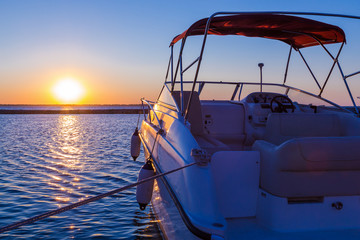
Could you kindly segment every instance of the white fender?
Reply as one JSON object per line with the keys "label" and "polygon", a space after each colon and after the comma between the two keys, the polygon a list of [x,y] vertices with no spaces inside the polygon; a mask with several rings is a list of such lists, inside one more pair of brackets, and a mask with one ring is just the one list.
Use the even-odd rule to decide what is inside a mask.
{"label": "white fender", "polygon": [[136,160],[136,159],[140,154],[140,149],[141,143],[138,131],[138,130],[137,126],[131,138],[131,155],[134,161]]}
{"label": "white fender", "polygon": [[[141,210],[144,210],[151,200],[152,196],[154,181],[155,180],[152,180],[141,184],[137,186],[136,191],[136,198]],[[154,176],[155,174],[151,161],[147,161],[141,169],[139,173],[138,181]]]}

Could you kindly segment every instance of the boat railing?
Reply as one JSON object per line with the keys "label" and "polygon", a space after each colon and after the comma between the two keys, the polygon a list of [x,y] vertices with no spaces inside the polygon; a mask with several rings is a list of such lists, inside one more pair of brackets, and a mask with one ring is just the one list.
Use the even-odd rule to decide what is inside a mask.
{"label": "boat railing", "polygon": [[[289,91],[291,90],[302,93],[306,95],[310,96],[325,102],[330,105],[349,113],[354,114],[354,112],[329,100],[317,95],[310,92],[305,91],[301,89],[284,84],[274,83],[264,83],[260,84],[259,82],[237,82],[217,81],[199,81],[197,82],[198,86],[198,93],[201,97],[201,93],[205,85],[207,84],[234,85],[234,90],[229,100],[233,101],[234,100],[235,100],[237,94],[237,99],[239,102],[243,91],[243,87],[247,85],[258,85],[260,88],[260,85],[265,86],[273,86],[278,87],[285,88],[285,95],[288,95]],[[183,81],[183,84],[193,84],[193,81]],[[164,83],[167,84],[172,84],[171,80]],[[356,110],[354,108],[355,112],[356,114]]]}
{"label": "boat railing", "polygon": [[[153,105],[157,103],[156,102],[150,101],[143,98],[141,98],[142,106],[144,117],[145,120],[153,124],[153,120],[151,116],[151,111],[157,122],[157,126],[162,130],[162,126],[160,121],[154,109],[153,110]],[[149,111],[148,112],[148,116],[150,117],[147,117],[145,109],[144,103],[148,106]]]}

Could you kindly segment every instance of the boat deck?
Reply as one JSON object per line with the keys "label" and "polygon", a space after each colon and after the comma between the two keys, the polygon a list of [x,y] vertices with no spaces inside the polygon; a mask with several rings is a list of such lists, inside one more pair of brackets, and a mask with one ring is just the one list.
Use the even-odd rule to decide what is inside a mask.
{"label": "boat deck", "polygon": [[255,218],[235,218],[233,219],[227,219],[228,227],[226,233],[227,239],[247,239],[276,240],[319,240],[344,239],[351,240],[360,239],[360,230],[356,229],[352,230],[326,231],[317,231],[295,232],[278,232],[267,229],[258,225]]}

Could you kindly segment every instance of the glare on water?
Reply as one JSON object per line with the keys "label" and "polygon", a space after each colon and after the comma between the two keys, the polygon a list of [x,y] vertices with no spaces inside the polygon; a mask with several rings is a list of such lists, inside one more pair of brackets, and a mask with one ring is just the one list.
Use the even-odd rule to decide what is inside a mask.
{"label": "glare on water", "polygon": [[[131,158],[129,152],[129,141],[137,119],[137,115],[119,115],[0,115],[1,128],[0,129],[0,226],[2,226],[40,214],[126,185],[136,181],[138,172],[144,159],[143,154],[136,163]],[[157,225],[150,208],[143,212],[138,209],[134,193],[135,188],[104,199],[40,221],[7,233],[0,236],[3,239],[22,239],[37,238],[66,239],[70,238],[85,239],[97,238],[106,239],[152,239],[161,238]]]}

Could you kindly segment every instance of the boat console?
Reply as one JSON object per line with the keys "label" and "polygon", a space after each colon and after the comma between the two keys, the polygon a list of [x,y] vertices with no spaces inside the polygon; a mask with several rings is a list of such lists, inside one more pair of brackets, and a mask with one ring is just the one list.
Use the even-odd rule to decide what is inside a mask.
{"label": "boat console", "polygon": [[284,99],[279,99],[279,102],[283,103],[287,103],[287,101],[285,99],[287,96],[283,94],[276,93],[270,92],[252,92],[243,99],[242,98],[242,102],[251,103],[266,103],[270,104],[273,99],[277,97],[284,97]]}

